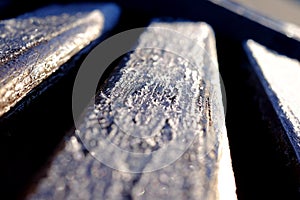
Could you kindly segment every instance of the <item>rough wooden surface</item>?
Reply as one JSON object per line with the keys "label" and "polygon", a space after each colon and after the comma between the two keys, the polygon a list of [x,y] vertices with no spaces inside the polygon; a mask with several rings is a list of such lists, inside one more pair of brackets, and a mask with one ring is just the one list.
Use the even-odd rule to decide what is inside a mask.
{"label": "rough wooden surface", "polygon": [[300,83],[299,79],[300,75],[300,65],[299,61],[291,59],[287,57],[271,51],[255,42],[250,39],[245,46],[256,73],[264,87],[265,90],[284,128],[296,155],[300,165],[300,110],[299,106],[300,98],[299,92],[300,88]]}
{"label": "rough wooden surface", "polygon": [[31,90],[56,70],[71,57],[96,38],[101,34],[114,26],[119,15],[119,10],[117,6],[113,4],[77,4],[65,6],[52,6],[41,9],[31,13],[20,16],[14,19],[0,21],[0,116],[6,112],[19,101]]}
{"label": "rough wooden surface", "polygon": [[[177,22],[153,22],[147,30],[143,33],[138,41],[137,49],[125,58],[114,70],[96,96],[95,106],[91,106],[84,114],[84,118],[74,135],[68,137],[53,158],[45,176],[41,179],[28,199],[236,199],[234,178],[232,170],[226,131],[213,32],[205,23]],[[154,154],[168,148],[166,153]],[[116,150],[113,146],[121,149],[123,153]],[[146,47],[155,45],[150,49]],[[136,157],[137,153],[142,157]]]}

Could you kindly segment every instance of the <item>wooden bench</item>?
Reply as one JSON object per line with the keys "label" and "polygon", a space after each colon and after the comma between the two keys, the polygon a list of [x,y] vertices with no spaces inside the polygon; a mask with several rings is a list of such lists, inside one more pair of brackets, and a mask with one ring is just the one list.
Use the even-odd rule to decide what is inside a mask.
{"label": "wooden bench", "polygon": [[[47,7],[0,23],[0,36],[5,42],[0,41],[0,77],[0,108],[0,156],[2,160],[0,170],[2,195],[10,198],[45,199],[98,199],[107,198],[138,199],[166,198],[185,199],[236,199],[235,180],[237,184],[237,194],[240,199],[265,198],[282,198],[299,199],[299,143],[297,133],[297,118],[289,104],[290,95],[280,100],[282,89],[275,92],[276,85],[267,74],[260,71],[270,61],[261,61],[260,55],[255,53],[260,46],[250,42],[243,46],[244,42],[250,38],[293,59],[299,59],[299,34],[285,24],[258,15],[251,11],[231,2],[214,0],[208,1],[142,1],[130,0],[125,2],[116,0],[122,8],[122,14],[118,23],[119,9],[116,5],[92,4]],[[71,107],[72,86],[81,61],[94,47],[106,37],[130,28],[147,26],[142,35],[136,39],[138,49],[131,52],[119,61],[113,62],[100,81],[95,99],[74,126]],[[53,0],[48,0],[37,5],[31,5],[26,1],[21,8],[10,10],[18,5],[15,1],[0,5],[0,16],[14,17],[16,13],[30,10]],[[229,106],[226,122],[231,152],[229,150],[222,99],[227,97],[221,94],[218,64],[225,81]],[[167,19],[153,22],[148,26],[149,20],[160,16],[181,17],[188,20]],[[283,59],[273,53],[272,60]],[[273,189],[267,189],[264,185],[268,185]],[[164,30],[155,32],[158,27]],[[253,76],[252,82],[247,79]],[[106,53],[114,49],[109,48]],[[233,171],[230,156],[233,163]]]}

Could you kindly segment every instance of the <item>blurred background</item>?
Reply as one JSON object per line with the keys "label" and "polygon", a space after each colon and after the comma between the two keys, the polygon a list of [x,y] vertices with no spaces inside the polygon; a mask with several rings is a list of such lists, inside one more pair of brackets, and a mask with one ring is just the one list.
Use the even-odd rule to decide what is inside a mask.
{"label": "blurred background", "polygon": [[[289,22],[300,26],[300,0],[214,0],[217,1],[228,1],[240,4],[271,18],[286,22]],[[20,1],[22,0],[0,0],[0,19],[6,18],[13,17],[18,14],[51,3],[63,3],[78,2],[82,2],[82,0],[46,0],[37,2],[34,0]],[[124,3],[126,4],[126,0],[117,0],[117,2]],[[96,0],[89,0],[94,2],[98,0]],[[12,7],[14,9],[6,9]]]}
{"label": "blurred background", "polygon": [[262,14],[269,17],[282,21],[289,22],[294,24],[300,26],[300,0],[223,0],[226,1],[230,1],[234,2],[239,3]]}

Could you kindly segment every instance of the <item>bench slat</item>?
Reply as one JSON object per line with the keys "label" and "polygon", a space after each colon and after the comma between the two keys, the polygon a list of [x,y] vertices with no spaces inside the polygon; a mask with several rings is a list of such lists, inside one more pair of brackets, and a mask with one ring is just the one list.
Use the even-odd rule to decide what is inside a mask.
{"label": "bench slat", "polygon": [[226,131],[224,114],[213,31],[206,23],[179,22],[160,22],[156,21],[151,24],[140,37],[138,41],[137,49],[126,57],[114,70],[96,96],[96,103],[88,108],[75,134],[66,139],[52,161],[46,176],[38,184],[35,191],[30,195],[29,199],[202,199],[236,199],[234,178],[231,163]]}
{"label": "bench slat", "polygon": [[245,46],[246,49],[254,70],[264,87],[265,91],[269,98],[274,108],[284,127],[297,156],[299,163],[300,161],[300,106],[299,108],[300,97],[299,93],[300,89],[300,65],[299,61],[291,59],[285,56],[277,54],[276,52],[271,51],[257,43],[251,40],[249,40]]}
{"label": "bench slat", "polygon": [[51,74],[89,43],[99,37],[100,35],[114,26],[119,15],[119,10],[117,6],[113,4],[75,4],[66,6],[51,6],[43,8],[28,14],[25,14],[14,19],[4,20],[0,22],[0,116],[5,113],[19,101],[29,92]]}
{"label": "bench slat", "polygon": [[299,93],[300,87],[300,83],[299,79],[300,75],[300,64],[298,60],[292,59],[269,49],[252,40],[250,40],[245,43],[244,47],[251,64],[251,71],[257,79],[262,85],[257,91],[261,102],[270,102],[270,108],[265,105],[260,105],[264,103],[259,103],[262,111],[262,118],[269,123],[272,133],[274,133],[273,137],[276,144],[276,148],[284,163],[293,175],[297,192],[299,196],[300,182],[300,111],[299,107],[300,97]]}

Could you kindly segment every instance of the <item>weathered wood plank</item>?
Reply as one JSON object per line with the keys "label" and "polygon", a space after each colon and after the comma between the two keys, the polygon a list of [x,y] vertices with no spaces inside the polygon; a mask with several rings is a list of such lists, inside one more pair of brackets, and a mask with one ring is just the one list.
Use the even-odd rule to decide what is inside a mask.
{"label": "weathered wood plank", "polygon": [[299,61],[291,59],[285,56],[283,56],[269,50],[255,42],[251,40],[249,40],[246,45],[246,48],[254,69],[263,85],[266,92],[270,99],[272,104],[278,115],[285,129],[299,161],[300,163],[300,106],[299,108],[300,97],[299,93],[300,89],[300,65]]}
{"label": "weathered wood plank", "polygon": [[119,15],[119,8],[113,4],[77,4],[65,6],[52,6],[40,9],[34,12],[20,16],[14,19],[0,21],[0,116],[6,112],[26,95],[30,91],[60,67],[63,64],[84,47],[103,33],[114,26]]}
{"label": "weathered wood plank", "polygon": [[[300,189],[300,111],[299,107],[300,97],[299,93],[300,87],[300,64],[298,60],[295,60],[272,51],[261,45],[251,40],[249,40],[244,46],[252,66],[251,67],[254,73],[262,85],[265,93],[273,108],[284,130],[282,133],[278,127],[275,131],[276,135],[274,135],[278,148],[284,155],[288,161],[285,164],[294,171],[295,177],[298,181],[298,189]],[[263,112],[263,114],[267,116],[268,119],[273,117],[268,117],[268,113]],[[261,95],[260,98],[264,98]]]}
{"label": "weathered wood plank", "polygon": [[226,131],[220,84],[213,32],[207,24],[203,23],[181,22],[153,22],[139,38],[136,50],[125,58],[114,70],[96,97],[96,104],[88,108],[76,132],[66,140],[51,162],[46,176],[40,180],[35,190],[27,199],[236,199],[234,178],[232,170]]}

